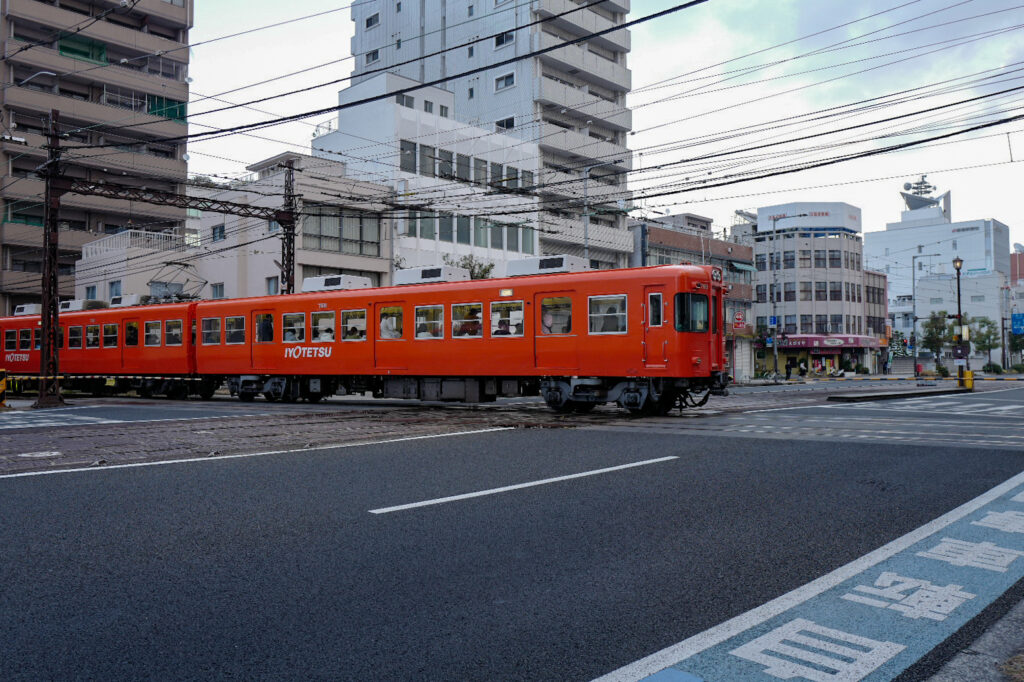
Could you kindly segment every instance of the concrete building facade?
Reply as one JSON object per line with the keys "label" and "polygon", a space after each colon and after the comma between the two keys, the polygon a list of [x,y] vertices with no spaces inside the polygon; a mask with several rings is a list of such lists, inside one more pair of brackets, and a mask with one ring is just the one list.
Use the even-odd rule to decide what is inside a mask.
{"label": "concrete building facade", "polygon": [[[625,63],[631,47],[629,30],[624,29],[468,76],[453,76],[624,23],[630,0],[612,0],[579,8],[566,0],[540,0],[530,3],[471,1],[467,3],[358,3],[351,8],[356,30],[350,47],[356,61],[352,80],[357,83],[381,71],[392,71],[420,83],[446,79],[441,85],[454,93],[454,119],[535,144],[540,148],[537,183],[532,191],[540,197],[548,229],[540,235],[540,253],[567,253],[582,256],[586,250],[595,267],[625,266],[632,244],[620,203],[629,199],[625,176],[633,164],[626,142],[633,121],[625,99],[631,88],[631,74]],[[582,216],[589,213],[591,228],[606,228],[607,234],[585,234]],[[517,28],[540,19],[551,21],[524,28]],[[425,106],[412,91],[413,106]],[[585,201],[583,176],[588,178]]]}
{"label": "concrete building facade", "polygon": [[[188,34],[193,18],[192,0],[142,0],[128,9],[115,0],[8,0],[0,20],[6,65],[0,105],[4,134],[0,140],[0,151],[4,156],[0,195],[5,205],[0,231],[0,314],[9,314],[17,304],[40,301],[42,261],[43,182],[33,172],[48,156],[44,148],[51,112],[57,110],[63,147],[68,150],[64,173],[71,177],[182,191],[186,176],[185,145],[158,139],[186,134],[188,47]],[[74,264],[84,244],[102,235],[131,230],[173,233],[184,225],[185,210],[67,193],[62,199],[59,268],[59,294],[65,298],[73,294]],[[75,147],[94,144],[116,146],[76,151]]]}

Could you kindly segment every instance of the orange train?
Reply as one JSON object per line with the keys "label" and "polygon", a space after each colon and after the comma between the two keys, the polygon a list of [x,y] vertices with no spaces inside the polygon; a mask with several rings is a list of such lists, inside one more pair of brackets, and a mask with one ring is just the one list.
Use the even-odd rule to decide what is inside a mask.
{"label": "orange train", "polygon": [[[100,393],[136,390],[142,395],[210,397],[224,384],[242,400],[319,400],[328,394],[372,391],[373,396],[483,402],[500,396],[541,395],[553,410],[584,412],[609,401],[637,413],[665,413],[677,404],[702,404],[712,393],[725,394],[728,378],[725,361],[724,285],[720,267],[679,265],[362,289],[333,290],[275,296],[87,310],[60,313],[60,368],[63,386]],[[4,367],[12,376],[37,377],[40,360],[40,316],[0,317]]]}

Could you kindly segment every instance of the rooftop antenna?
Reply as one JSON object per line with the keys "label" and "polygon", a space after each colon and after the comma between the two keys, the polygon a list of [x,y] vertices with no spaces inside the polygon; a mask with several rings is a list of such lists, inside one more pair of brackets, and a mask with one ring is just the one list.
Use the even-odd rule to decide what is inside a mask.
{"label": "rooftop antenna", "polygon": [[903,187],[905,191],[910,191],[917,196],[926,196],[937,190],[937,188],[926,180],[926,174],[922,174],[919,180],[913,183],[905,183]]}

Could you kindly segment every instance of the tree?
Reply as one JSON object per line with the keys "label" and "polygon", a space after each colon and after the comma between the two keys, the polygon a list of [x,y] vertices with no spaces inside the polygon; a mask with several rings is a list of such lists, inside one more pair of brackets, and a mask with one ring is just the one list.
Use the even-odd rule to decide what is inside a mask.
{"label": "tree", "polygon": [[994,321],[987,317],[977,317],[970,320],[971,339],[976,349],[980,352],[987,352],[988,359],[988,363],[992,364],[991,351],[1001,346],[1000,331]]}
{"label": "tree", "polygon": [[889,347],[894,357],[904,357],[910,355],[904,343],[906,341],[906,337],[901,331],[893,330],[889,345]]}
{"label": "tree", "polygon": [[[1016,335],[1011,333],[1009,336],[1008,347],[1010,352],[1019,354],[1024,353],[1024,335]],[[1011,362],[1012,364],[1012,357]]]}
{"label": "tree", "polygon": [[445,253],[443,257],[444,263],[451,266],[463,268],[469,271],[471,279],[486,279],[490,277],[495,265],[479,259],[472,255],[467,255],[457,258]]}
{"label": "tree", "polygon": [[927,320],[923,323],[921,337],[918,341],[920,345],[934,354],[936,367],[941,366],[941,353],[944,346],[951,341],[950,331],[946,323],[947,315],[946,311],[932,312]]}

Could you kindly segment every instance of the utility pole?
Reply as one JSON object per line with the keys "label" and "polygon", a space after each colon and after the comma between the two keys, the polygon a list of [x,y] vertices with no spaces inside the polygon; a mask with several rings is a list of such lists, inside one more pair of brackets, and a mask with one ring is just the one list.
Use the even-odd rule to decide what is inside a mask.
{"label": "utility pole", "polygon": [[285,294],[291,294],[294,290],[295,260],[296,196],[294,192],[294,160],[288,160],[285,164],[284,195],[285,203],[284,210],[290,215],[289,219],[281,223],[282,233],[282,247],[281,272],[282,270],[280,293]]}
{"label": "utility pole", "polygon": [[58,336],[59,325],[58,314],[59,308],[58,269],[58,221],[60,206],[60,198],[64,191],[54,187],[53,179],[61,174],[59,166],[61,153],[58,128],[59,112],[55,109],[51,111],[48,138],[48,159],[40,173],[45,181],[44,204],[44,228],[41,331],[42,337],[38,398],[32,407],[39,408],[59,406],[65,404],[60,394],[59,375]]}
{"label": "utility pole", "polygon": [[[916,313],[916,262],[917,258],[932,257],[936,257],[941,254],[917,254],[912,256],[912,332],[914,372],[914,377],[918,376],[917,365],[918,367],[918,342],[917,325],[918,319]],[[919,244],[918,248],[921,248]]]}

